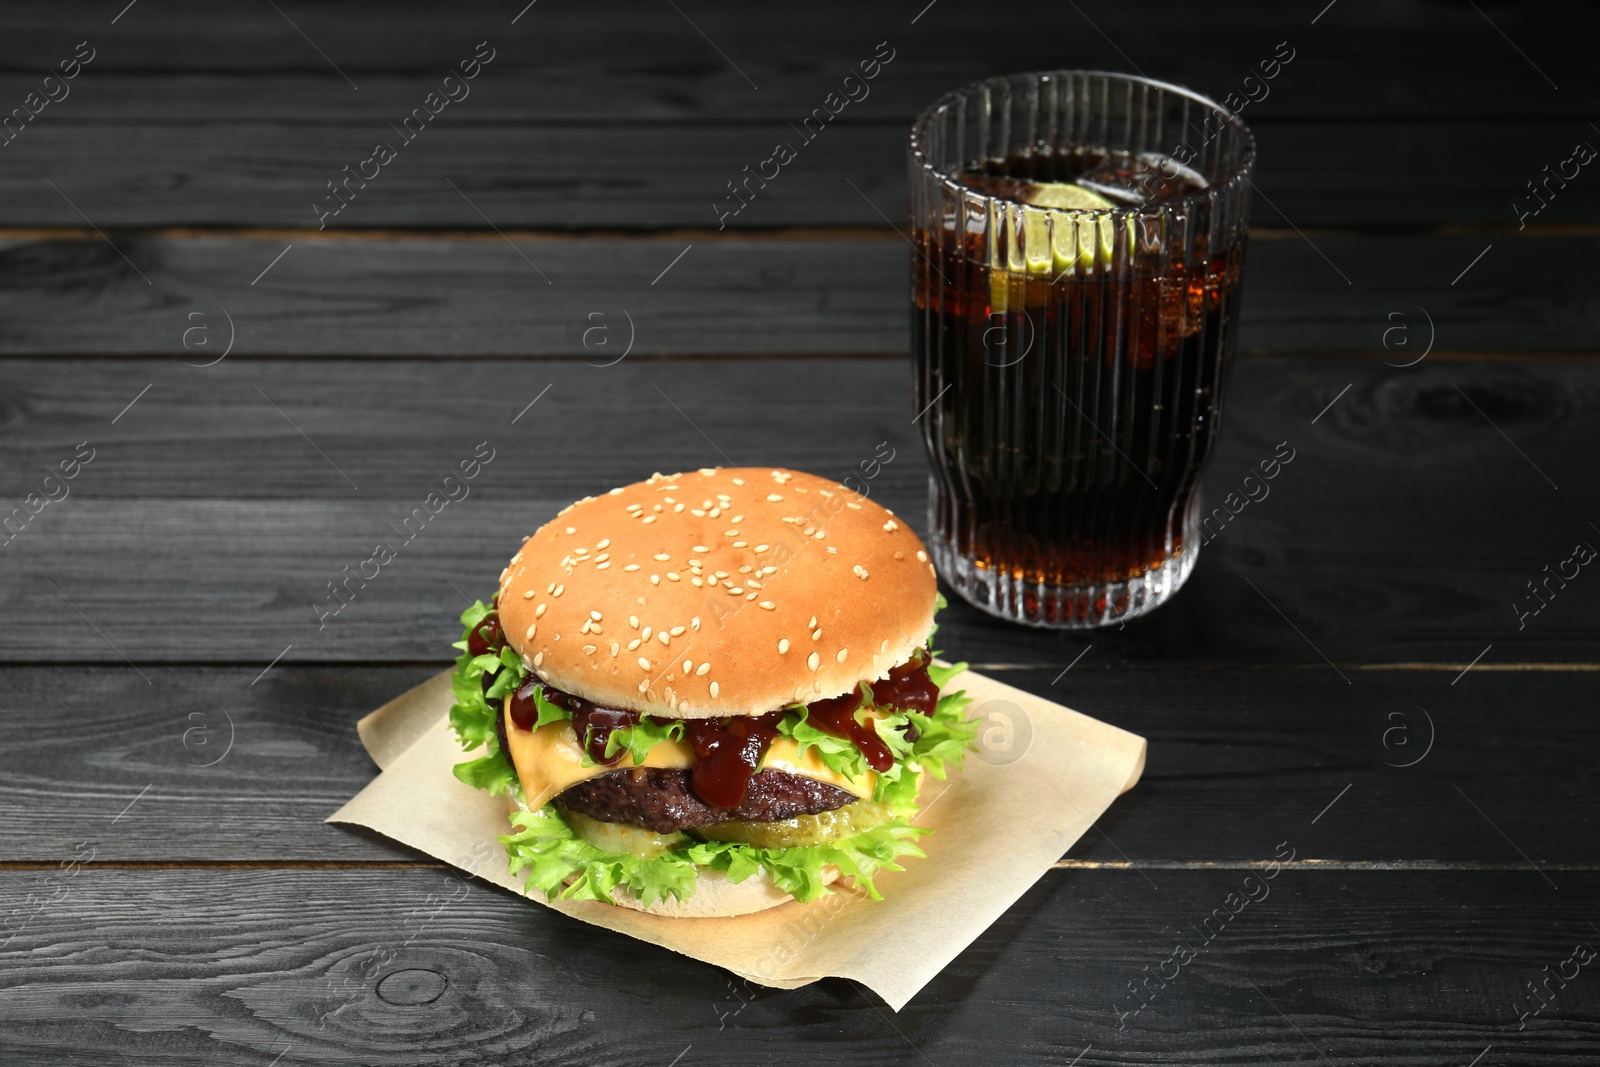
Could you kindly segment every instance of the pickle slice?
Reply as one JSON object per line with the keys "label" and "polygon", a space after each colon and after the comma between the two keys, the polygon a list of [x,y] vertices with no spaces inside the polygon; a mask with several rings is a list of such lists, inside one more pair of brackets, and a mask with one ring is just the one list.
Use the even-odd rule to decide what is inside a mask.
{"label": "pickle slice", "polygon": [[789,848],[822,845],[865,832],[889,820],[893,816],[885,806],[868,800],[861,800],[834,810],[772,822],[727,821],[698,828],[695,833],[709,840],[745,843],[758,848]]}
{"label": "pickle slice", "polygon": [[577,812],[561,809],[561,816],[579,837],[604,852],[616,855],[635,855],[645,858],[654,858],[680,845],[688,843],[686,836],[680,832],[661,834],[644,828],[618,823],[601,821]]}

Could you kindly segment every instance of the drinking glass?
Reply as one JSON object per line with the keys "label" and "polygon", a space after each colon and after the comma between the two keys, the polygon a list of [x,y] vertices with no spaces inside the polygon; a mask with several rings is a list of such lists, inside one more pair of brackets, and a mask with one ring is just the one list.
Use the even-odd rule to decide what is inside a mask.
{"label": "drinking glass", "polygon": [[1235,342],[1255,142],[1243,122],[1215,103],[1180,87],[1111,72],[1058,71],[992,78],[955,91],[923,111],[910,132],[914,402],[930,463],[930,548],[939,573],[965,600],[999,617],[1037,626],[1078,628],[1109,625],[1151,610],[1181,588],[1197,560],[1200,481],[1215,447]]}

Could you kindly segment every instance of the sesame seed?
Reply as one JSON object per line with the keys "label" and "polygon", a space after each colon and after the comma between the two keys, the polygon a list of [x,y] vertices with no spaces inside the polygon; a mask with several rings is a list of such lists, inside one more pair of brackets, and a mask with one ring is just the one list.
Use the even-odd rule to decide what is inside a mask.
{"label": "sesame seed", "polygon": [[636,615],[630,615],[628,620],[631,627],[636,629],[640,626]]}
{"label": "sesame seed", "polygon": [[813,631],[811,635],[813,640],[816,641],[820,640],[822,634],[822,630],[820,627]]}
{"label": "sesame seed", "polygon": [[650,581],[652,585],[659,585],[659,576],[654,574],[650,575]]}
{"label": "sesame seed", "polygon": [[609,559],[609,553],[602,552],[595,557],[595,563],[603,563]]}
{"label": "sesame seed", "polygon": [[847,502],[846,506],[851,509],[856,510],[861,510],[861,506],[857,503],[851,502]]}
{"label": "sesame seed", "polygon": [[551,594],[554,597],[560,597],[564,591],[564,584],[557,585]]}
{"label": "sesame seed", "polygon": [[672,637],[681,636],[685,631],[685,627],[679,625],[671,628],[669,631]]}
{"label": "sesame seed", "polygon": [[833,546],[826,546],[826,552],[830,554],[837,554],[837,548]]}
{"label": "sesame seed", "polygon": [[917,555],[919,562],[927,562],[927,556],[925,552],[921,550],[918,550]]}
{"label": "sesame seed", "polygon": [[623,569],[627,572],[634,572],[640,570],[640,565],[636,564],[628,564]]}
{"label": "sesame seed", "polygon": [[533,661],[535,668],[541,667],[544,653],[540,650],[535,656]]}
{"label": "sesame seed", "polygon": [[708,673],[710,669],[710,665],[709,660],[701,664],[695,672],[697,676],[703,676]]}
{"label": "sesame seed", "polygon": [[565,532],[570,535],[575,533],[576,531],[575,527],[569,526],[565,528]]}
{"label": "sesame seed", "polygon": [[702,509],[691,509],[691,514],[697,517],[706,517],[706,512]]}
{"label": "sesame seed", "polygon": [[535,590],[528,590],[523,593],[523,599],[532,599],[535,595]]}
{"label": "sesame seed", "polygon": [[853,567],[853,572],[858,578],[863,579],[869,578],[868,571],[862,566],[858,564]]}
{"label": "sesame seed", "polygon": [[742,486],[746,484],[744,480],[738,477],[734,477],[732,480],[733,484],[738,486]]}
{"label": "sesame seed", "polygon": [[749,546],[747,541],[740,540],[732,543],[732,547],[739,548],[743,548]]}
{"label": "sesame seed", "polygon": [[602,550],[608,548],[611,543],[610,539],[603,539],[597,543],[597,548]]}
{"label": "sesame seed", "polygon": [[717,471],[713,468],[701,468],[697,471],[704,476],[713,476]]}
{"label": "sesame seed", "polygon": [[759,605],[762,608],[766,610],[774,610],[776,606],[774,602],[770,601],[761,601]]}
{"label": "sesame seed", "polygon": [[676,582],[681,580],[680,575],[676,572],[669,571],[665,573],[668,580]]}
{"label": "sesame seed", "polygon": [[670,634],[666,631],[660,631],[657,635],[658,638],[663,645],[668,645],[670,642]]}
{"label": "sesame seed", "polygon": [[824,539],[826,535],[826,531],[818,529],[814,534],[814,538],[819,540]]}
{"label": "sesame seed", "polygon": [[692,577],[691,580],[692,584],[697,587],[702,587],[704,584],[702,580],[698,577]]}
{"label": "sesame seed", "polygon": [[595,621],[602,621],[603,617],[602,613],[597,610],[591,610],[590,614],[590,618]]}
{"label": "sesame seed", "polygon": [[749,592],[745,597],[745,599],[750,600],[755,600],[759,594],[754,592]]}
{"label": "sesame seed", "polygon": [[590,623],[590,632],[597,634],[601,634],[603,631],[601,625],[597,623]]}
{"label": "sesame seed", "polygon": [[627,650],[630,651],[635,651],[639,646],[641,642],[637,637],[628,643]]}
{"label": "sesame seed", "polygon": [[683,671],[687,674],[691,672],[693,668],[693,661],[690,659],[686,659],[683,664]]}
{"label": "sesame seed", "polygon": [[555,583],[553,582],[547,586],[547,593],[553,593],[555,587]]}
{"label": "sesame seed", "polygon": [[768,502],[779,502],[783,500],[782,494],[768,494],[766,498]]}
{"label": "sesame seed", "polygon": [[610,652],[613,658],[618,656],[620,649],[620,643],[613,641],[610,646]]}
{"label": "sesame seed", "polygon": [[815,671],[820,667],[820,658],[817,652],[812,652],[808,658],[807,663],[809,669]]}
{"label": "sesame seed", "polygon": [[656,561],[663,562],[670,561],[670,555],[665,553],[657,553],[652,558]]}
{"label": "sesame seed", "polygon": [[649,524],[656,521],[657,516],[653,515],[647,515],[643,520],[643,524]]}
{"label": "sesame seed", "polygon": [[740,586],[734,585],[730,585],[728,591],[732,594],[737,595],[741,595],[744,593],[744,589]]}
{"label": "sesame seed", "polygon": [[847,648],[841,648],[836,656],[836,661],[842,663],[846,660],[848,652]]}
{"label": "sesame seed", "polygon": [[731,517],[730,521],[735,524],[742,523],[744,516],[742,515],[736,515]]}
{"label": "sesame seed", "polygon": [[637,662],[640,668],[648,672],[651,668],[648,659],[642,656],[637,659]]}
{"label": "sesame seed", "polygon": [[597,646],[590,644],[583,646],[583,652],[587,655],[591,655],[597,650]]}
{"label": "sesame seed", "polygon": [[709,547],[696,545],[697,546],[693,546],[692,551],[701,553],[705,553],[710,551]]}
{"label": "sesame seed", "polygon": [[789,648],[789,642],[787,638],[784,638],[779,640],[777,648],[780,654],[786,654]]}
{"label": "sesame seed", "polygon": [[712,681],[709,686],[710,695],[714,698],[718,696],[719,692],[719,686],[716,681]]}
{"label": "sesame seed", "polygon": [[544,603],[540,603],[536,608],[535,613],[535,618],[541,618],[547,609],[548,605]]}
{"label": "sesame seed", "polygon": [[681,503],[674,504],[674,513],[681,513],[685,509],[685,505]]}
{"label": "sesame seed", "polygon": [[649,640],[652,632],[652,627],[646,625],[643,629],[641,636],[643,640]]}
{"label": "sesame seed", "polygon": [[608,561],[604,562],[597,563],[596,569],[601,570],[608,569],[612,564]]}
{"label": "sesame seed", "polygon": [[894,559],[899,560],[904,560],[904,553],[900,551],[896,551],[894,555]]}
{"label": "sesame seed", "polygon": [[638,691],[641,693],[645,693],[648,686],[648,679],[641,681],[638,686]]}
{"label": "sesame seed", "polygon": [[[652,510],[657,513],[661,513],[663,510],[662,504],[657,504],[652,506]],[[667,500],[669,501],[672,499],[668,496]]]}
{"label": "sesame seed", "polygon": [[812,616],[808,625],[810,627],[816,627],[818,624],[818,620],[816,616]]}
{"label": "sesame seed", "polygon": [[747,587],[754,589],[759,589],[763,588],[762,583],[754,579],[747,579],[746,582]]}
{"label": "sesame seed", "polygon": [[536,624],[528,626],[526,633],[526,639],[532,640],[536,633]]}

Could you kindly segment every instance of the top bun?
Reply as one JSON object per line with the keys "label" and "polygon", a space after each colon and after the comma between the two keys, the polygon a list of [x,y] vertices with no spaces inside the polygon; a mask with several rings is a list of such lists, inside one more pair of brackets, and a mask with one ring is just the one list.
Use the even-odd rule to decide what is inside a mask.
{"label": "top bun", "polygon": [[697,718],[766,713],[791,703],[830,698],[882,677],[925,643],[932,629],[937,593],[935,574],[920,539],[886,509],[835,482],[789,469],[715,469],[652,478],[574,503],[529,538],[500,577],[499,612],[506,640],[540,680],[594,702],[666,718]]}

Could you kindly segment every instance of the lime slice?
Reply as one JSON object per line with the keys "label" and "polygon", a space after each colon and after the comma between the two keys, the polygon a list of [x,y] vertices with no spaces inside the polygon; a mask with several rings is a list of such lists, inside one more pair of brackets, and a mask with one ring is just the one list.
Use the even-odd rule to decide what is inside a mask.
{"label": "lime slice", "polygon": [[990,309],[995,314],[1025,307],[1028,278],[1056,281],[1090,272],[1098,266],[1110,266],[1114,250],[1113,224],[1109,213],[1116,205],[1091,190],[1071,183],[1047,182],[1032,184],[1024,195],[1025,206],[1011,208],[1024,240],[1010,243],[1005,262],[990,265]]}
{"label": "lime slice", "polygon": [[1034,206],[1057,209],[1094,211],[1111,209],[1115,206],[1111,201],[1096,193],[1075,184],[1055,182],[1032,183],[1025,196],[1025,202]]}

